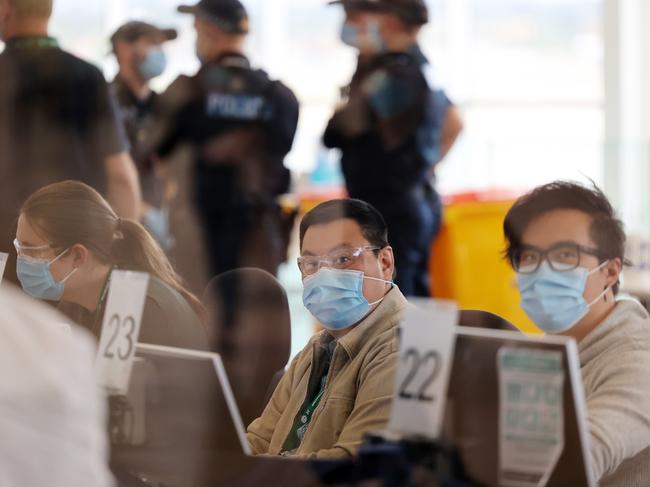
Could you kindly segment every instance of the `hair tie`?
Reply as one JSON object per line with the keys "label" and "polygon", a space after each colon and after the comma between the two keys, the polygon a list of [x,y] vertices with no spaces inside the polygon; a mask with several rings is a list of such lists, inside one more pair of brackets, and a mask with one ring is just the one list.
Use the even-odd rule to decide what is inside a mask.
{"label": "hair tie", "polygon": [[116,223],[116,228],[114,234],[114,239],[119,240],[120,240],[124,239],[124,235],[122,230],[123,224],[123,222],[121,218],[117,218]]}

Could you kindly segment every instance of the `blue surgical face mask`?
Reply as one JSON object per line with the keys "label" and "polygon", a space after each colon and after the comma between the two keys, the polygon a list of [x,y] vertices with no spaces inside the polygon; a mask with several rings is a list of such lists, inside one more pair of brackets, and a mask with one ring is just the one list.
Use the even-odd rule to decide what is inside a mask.
{"label": "blue surgical face mask", "polygon": [[149,81],[163,74],[167,66],[167,61],[166,56],[163,50],[159,48],[151,48],[147,55],[137,66],[138,72],[144,81]]}
{"label": "blue surgical face mask", "polygon": [[354,25],[348,23],[344,23],[342,29],[340,37],[343,43],[360,50],[365,47],[369,47],[376,53],[380,53],[386,50],[385,44],[381,35],[379,23],[376,21],[367,21],[364,32]]}
{"label": "blue surgical face mask", "polygon": [[588,276],[600,270],[609,262],[605,262],[591,271],[587,269],[580,267],[570,271],[561,272],[553,270],[547,262],[543,262],[538,270],[532,274],[518,274],[517,281],[521,296],[521,306],[532,321],[545,333],[554,334],[566,332],[582,319],[588,312],[591,306],[601,299],[609,289],[609,286],[592,303],[587,303],[583,297]]}
{"label": "blue surgical face mask", "polygon": [[24,291],[33,297],[39,299],[53,301],[60,301],[63,295],[65,287],[65,282],[76,272],[76,268],[71,271],[62,281],[55,281],[50,269],[51,264],[58,260],[70,250],[67,249],[51,261],[45,261],[19,256],[17,260],[17,275]]}
{"label": "blue surgical face mask", "polygon": [[358,49],[361,45],[361,38],[359,30],[357,27],[347,23],[344,23],[342,29],[340,37],[342,42],[347,45]]}
{"label": "blue surgical face mask", "polygon": [[378,304],[381,300],[370,304],[363,294],[363,279],[373,280],[393,284],[389,281],[365,276],[363,272],[352,270],[342,270],[323,268],[318,272],[304,280],[303,301],[304,305],[319,322],[326,328],[333,331],[345,330],[359,322],[370,312],[373,305]]}
{"label": "blue surgical face mask", "polygon": [[381,53],[386,50],[386,46],[383,39],[381,35],[379,23],[376,21],[371,21],[366,24],[368,40],[372,48],[375,53]]}

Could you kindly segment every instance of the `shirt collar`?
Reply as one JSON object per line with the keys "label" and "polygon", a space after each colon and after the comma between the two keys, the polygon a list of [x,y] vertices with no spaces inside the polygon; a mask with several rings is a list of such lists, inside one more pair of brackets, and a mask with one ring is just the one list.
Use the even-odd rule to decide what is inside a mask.
{"label": "shirt collar", "polygon": [[118,73],[112,83],[115,94],[119,100],[126,99],[131,105],[135,105],[139,107],[146,107],[152,104],[156,94],[152,89],[149,95],[146,99],[139,99],[122,79],[119,73]]}
{"label": "shirt collar", "polygon": [[416,43],[411,46],[406,52],[411,55],[416,61],[418,65],[422,65],[429,64],[429,61],[425,54],[422,51],[419,45]]}
{"label": "shirt collar", "polygon": [[337,345],[337,340],[333,336],[326,332],[321,334],[319,338],[319,345],[323,352],[327,354],[331,358]]}
{"label": "shirt collar", "polygon": [[228,67],[233,67],[245,69],[250,69],[250,62],[246,56],[240,53],[232,52],[226,52],[218,57],[215,61],[217,64]]}
{"label": "shirt collar", "polygon": [[9,48],[59,48],[58,42],[55,38],[48,36],[16,36],[6,41],[6,46]]}
{"label": "shirt collar", "polygon": [[616,305],[607,317],[578,344],[581,364],[583,366],[596,357],[605,350],[611,346],[611,341],[619,337],[632,337],[641,330],[647,329],[650,324],[650,316],[645,308],[637,301],[633,299],[620,298],[616,300]]}
{"label": "shirt collar", "polygon": [[419,44],[415,43],[404,51],[398,52],[389,51],[369,56],[358,56],[356,76],[358,76],[374,69],[378,66],[383,66],[386,62],[387,59],[395,59],[401,56],[411,57],[419,67],[429,63],[428,59],[422,51]]}

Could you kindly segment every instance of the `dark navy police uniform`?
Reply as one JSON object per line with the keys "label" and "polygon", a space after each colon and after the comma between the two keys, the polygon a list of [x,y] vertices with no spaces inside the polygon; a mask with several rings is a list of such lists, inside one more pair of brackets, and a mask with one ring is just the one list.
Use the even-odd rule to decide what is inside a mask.
{"label": "dark navy police uniform", "polygon": [[324,136],[326,147],[342,149],[342,167],[349,196],[369,202],[381,212],[387,223],[390,241],[395,253],[397,276],[396,281],[405,295],[429,296],[428,263],[432,243],[440,228],[442,208],[440,199],[433,186],[435,165],[440,161],[441,135],[447,112],[451,104],[443,91],[435,89],[427,78],[428,62],[417,45],[404,53],[386,53],[367,58],[361,57],[347,94],[347,103],[330,121]]}
{"label": "dark navy police uniform", "polygon": [[163,158],[182,144],[189,144],[193,152],[194,198],[210,257],[212,275],[243,266],[259,267],[275,274],[286,253],[281,219],[282,215],[276,198],[289,190],[290,173],[284,166],[284,158],[291,149],[298,122],[299,106],[294,94],[280,82],[271,80],[264,71],[252,69],[247,58],[239,54],[225,54],[214,62],[206,63],[194,77],[180,76],[159,99],[158,108],[162,120],[166,121],[156,151]]}

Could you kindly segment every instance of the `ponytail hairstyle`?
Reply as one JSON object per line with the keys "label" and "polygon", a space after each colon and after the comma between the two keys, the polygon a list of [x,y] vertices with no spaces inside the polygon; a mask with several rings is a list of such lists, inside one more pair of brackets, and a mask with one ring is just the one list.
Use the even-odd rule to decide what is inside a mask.
{"label": "ponytail hairstyle", "polygon": [[113,265],[125,270],[144,272],[156,277],[181,294],[195,311],[201,320],[205,319],[204,307],[194,294],[185,288],[182,278],[177,274],[160,246],[141,224],[131,220],[121,220],[102,196],[95,190],[83,183],[75,181],[66,181],[46,186],[32,194],[23,205],[21,212],[38,234],[50,242],[54,247],[69,248],[77,244],[83,244],[101,264]]}

